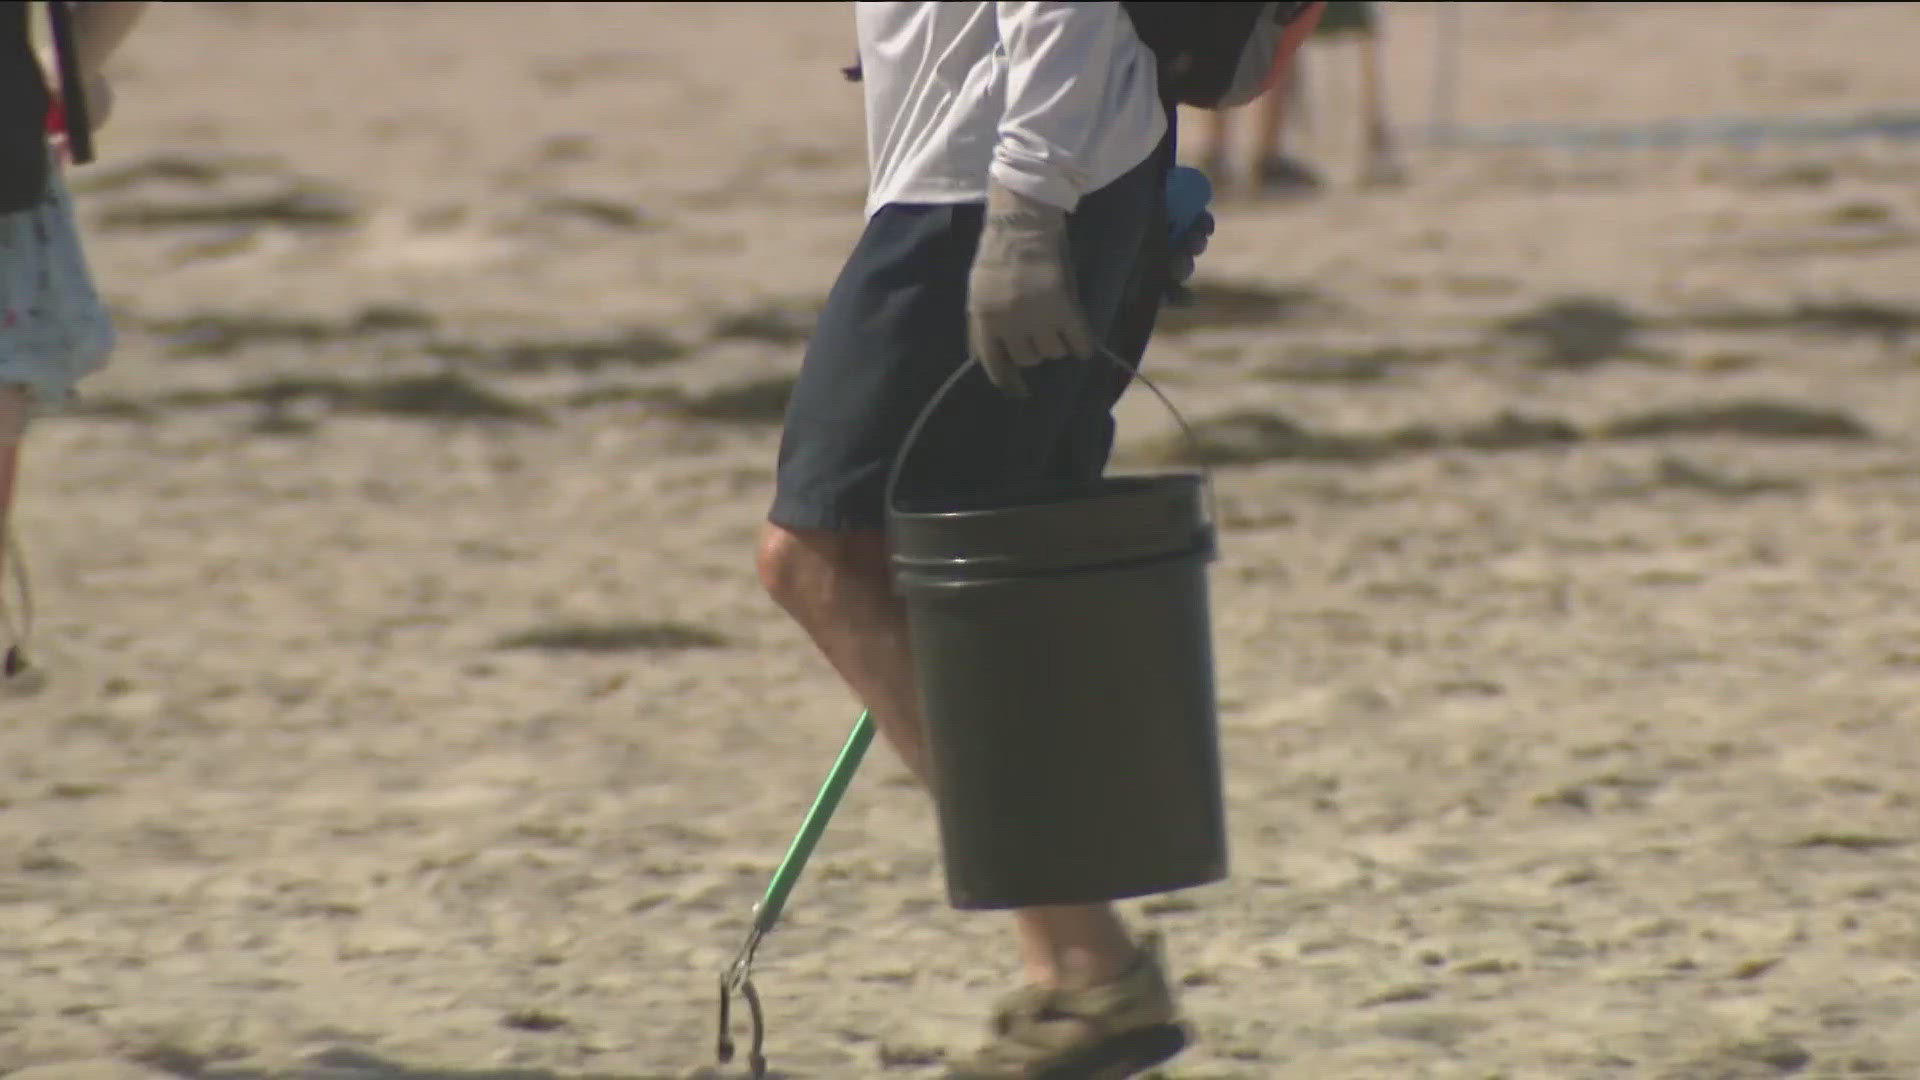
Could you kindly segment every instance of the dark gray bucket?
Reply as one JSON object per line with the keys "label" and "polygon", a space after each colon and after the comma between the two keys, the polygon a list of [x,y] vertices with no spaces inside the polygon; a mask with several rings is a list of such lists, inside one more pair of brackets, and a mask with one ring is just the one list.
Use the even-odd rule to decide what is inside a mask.
{"label": "dark gray bucket", "polygon": [[[895,506],[889,482],[888,519],[896,586],[905,601],[935,780],[935,797],[950,904],[963,911],[1116,900],[1204,885],[1226,877],[1227,858],[1206,569],[1216,552],[1208,482],[1203,473],[1106,477],[1078,490],[1035,490],[988,505],[960,503]],[[902,447],[894,480],[925,421],[966,367],[932,400]]]}

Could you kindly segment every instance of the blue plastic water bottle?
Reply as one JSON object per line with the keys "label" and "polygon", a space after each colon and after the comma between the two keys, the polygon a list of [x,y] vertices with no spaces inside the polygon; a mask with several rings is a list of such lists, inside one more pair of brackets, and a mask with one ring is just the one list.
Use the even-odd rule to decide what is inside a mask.
{"label": "blue plastic water bottle", "polygon": [[1203,171],[1189,166],[1174,166],[1166,180],[1166,193],[1170,238],[1176,241],[1192,228],[1209,206],[1212,195],[1211,183]]}
{"label": "blue plastic water bottle", "polygon": [[[1167,212],[1170,244],[1177,249],[1187,234],[1195,228],[1208,207],[1212,194],[1211,184],[1203,171],[1187,166],[1175,166],[1166,180]],[[1188,306],[1193,300],[1192,291],[1185,286],[1169,283],[1166,302],[1175,307]]]}

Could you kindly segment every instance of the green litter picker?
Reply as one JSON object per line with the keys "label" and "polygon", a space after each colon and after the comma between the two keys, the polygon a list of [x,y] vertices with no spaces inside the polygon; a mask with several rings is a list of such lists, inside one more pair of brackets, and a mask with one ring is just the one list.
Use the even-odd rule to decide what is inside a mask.
{"label": "green litter picker", "polygon": [[767,1064],[764,1052],[764,1012],[752,978],[752,967],[760,944],[777,923],[795,885],[873,739],[874,725],[869,713],[862,712],[787,852],[754,910],[751,926],[743,946],[720,977],[717,1058],[722,1065],[732,1062],[736,1049],[731,1033],[731,1002],[736,993],[746,1002],[751,1019],[751,1042],[748,1061],[754,1080],[766,1077]]}

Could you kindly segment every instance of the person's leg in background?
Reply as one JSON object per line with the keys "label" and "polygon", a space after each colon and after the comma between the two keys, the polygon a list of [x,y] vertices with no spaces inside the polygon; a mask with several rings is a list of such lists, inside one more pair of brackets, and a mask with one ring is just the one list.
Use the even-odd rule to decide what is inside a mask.
{"label": "person's leg in background", "polygon": [[1286,130],[1291,106],[1300,101],[1306,86],[1300,57],[1296,56],[1279,82],[1252,105],[1255,114],[1254,180],[1260,190],[1270,193],[1314,191],[1323,185],[1315,169],[1286,151]]}
{"label": "person's leg in background", "polygon": [[1223,185],[1227,183],[1231,160],[1231,125],[1226,111],[1211,110],[1201,113],[1198,144],[1203,148],[1195,156],[1195,166],[1205,173],[1213,183]]}
{"label": "person's leg in background", "polygon": [[1366,26],[1359,39],[1361,112],[1364,155],[1360,182],[1369,185],[1397,185],[1404,180],[1404,170],[1398,159],[1387,109],[1382,56],[1382,39],[1373,5],[1367,4]]}
{"label": "person's leg in background", "polygon": [[[1315,190],[1322,184],[1319,176],[1309,165],[1288,153],[1285,146],[1289,107],[1299,100],[1305,85],[1297,57],[1277,84],[1244,108],[1252,110],[1254,130],[1249,167],[1254,187],[1269,193]],[[1230,186],[1233,164],[1231,151],[1233,123],[1241,110],[1205,110],[1200,116],[1199,143],[1203,149],[1195,156],[1196,165],[1216,184]]]}
{"label": "person's leg in background", "polygon": [[[9,561],[13,554],[11,513],[15,500],[20,454],[32,404],[31,393],[20,385],[0,384],[0,589],[4,590],[8,574],[24,574],[24,568],[10,565]],[[26,643],[17,639],[0,642],[0,657],[5,667],[0,669],[0,679],[12,678],[26,660],[22,654]],[[26,629],[15,624],[16,615],[8,608],[4,592],[0,592],[0,627],[10,638]]]}
{"label": "person's leg in background", "polygon": [[1321,0],[1295,16],[1294,26],[1280,40],[1275,62],[1278,77],[1254,103],[1256,133],[1251,175],[1256,189],[1269,194],[1310,193],[1324,185],[1318,172],[1286,149],[1289,121],[1304,105],[1308,82],[1304,73],[1304,43],[1330,32],[1338,36],[1353,20],[1352,5]]}
{"label": "person's leg in background", "polygon": [[[67,405],[78,383],[106,364],[114,345],[113,323],[95,288],[72,209],[60,155],[48,139],[49,105],[60,104],[63,121],[73,123],[79,111],[57,101],[36,94],[28,103],[14,97],[3,148],[10,170],[25,163],[27,154],[45,154],[46,174],[22,168],[8,173],[8,209],[0,215],[0,585],[8,574],[25,584],[25,567],[12,563],[19,555],[13,545],[21,448],[33,413]],[[142,0],[70,4],[72,54],[88,108],[84,109],[90,130],[97,133],[111,112],[113,97],[103,69],[139,23],[148,4]],[[24,5],[14,5],[0,29],[10,68],[32,68],[30,27]],[[28,85],[65,85],[56,57],[42,57]],[[19,673],[25,642],[6,642],[4,677]],[[10,614],[0,600],[0,631],[10,627]],[[20,191],[29,182],[44,185],[38,193]],[[23,91],[18,82],[9,84],[8,95]]]}
{"label": "person's leg in background", "polygon": [[0,385],[0,580],[4,580],[7,564],[12,511],[20,453],[32,401],[26,388],[16,385]]}
{"label": "person's leg in background", "polygon": [[1403,172],[1397,160],[1387,113],[1381,50],[1380,6],[1372,0],[1328,0],[1314,32],[1315,38],[1331,41],[1352,40],[1358,52],[1359,78],[1359,110],[1362,159],[1359,181],[1364,185],[1393,184],[1403,179]]}
{"label": "person's leg in background", "polygon": [[[34,413],[68,404],[78,383],[105,365],[115,344],[112,322],[94,287],[63,178],[56,171],[39,206],[0,216],[0,333],[0,587],[10,578],[24,586],[26,570],[12,541],[18,526],[20,456]],[[23,640],[0,641],[6,663],[0,677],[18,674],[25,660]],[[23,612],[9,610],[0,598],[0,632],[24,633]]]}
{"label": "person's leg in background", "polygon": [[24,437],[30,409],[31,399],[26,387],[14,384],[0,384],[0,532],[7,523],[19,447]]}
{"label": "person's leg in background", "polygon": [[[1371,0],[1327,0],[1309,40],[1334,41],[1350,38],[1358,45],[1360,68],[1360,108],[1363,161],[1360,182],[1371,185],[1398,183],[1404,174],[1398,162],[1386,109],[1377,7]],[[1256,109],[1255,182],[1260,190],[1272,194],[1313,191],[1322,186],[1322,179],[1315,169],[1285,150],[1288,107],[1298,102],[1305,88],[1301,56],[1295,57],[1283,81],[1252,105]]]}

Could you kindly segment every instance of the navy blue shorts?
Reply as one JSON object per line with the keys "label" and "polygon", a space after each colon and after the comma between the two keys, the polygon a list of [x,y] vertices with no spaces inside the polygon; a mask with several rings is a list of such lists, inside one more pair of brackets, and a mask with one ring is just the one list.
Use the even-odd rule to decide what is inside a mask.
{"label": "navy blue shorts", "polygon": [[[794,530],[875,531],[884,529],[886,479],[908,430],[936,391],[967,359],[966,288],[985,208],[981,205],[888,204],[873,215],[825,301],[787,407],[770,522]],[[1049,362],[1023,371],[1030,393],[1024,401],[1007,398],[975,367],[951,390],[923,429],[902,468],[897,496],[899,503],[981,498],[1037,484],[1098,477],[1105,468],[1115,434],[1111,411],[1129,381],[1127,372],[1103,358]],[[1158,152],[1114,182],[1083,197],[1067,222],[1078,287],[1091,329],[1125,362],[1138,364],[1165,288],[1165,176],[1173,164],[1171,133]]]}

